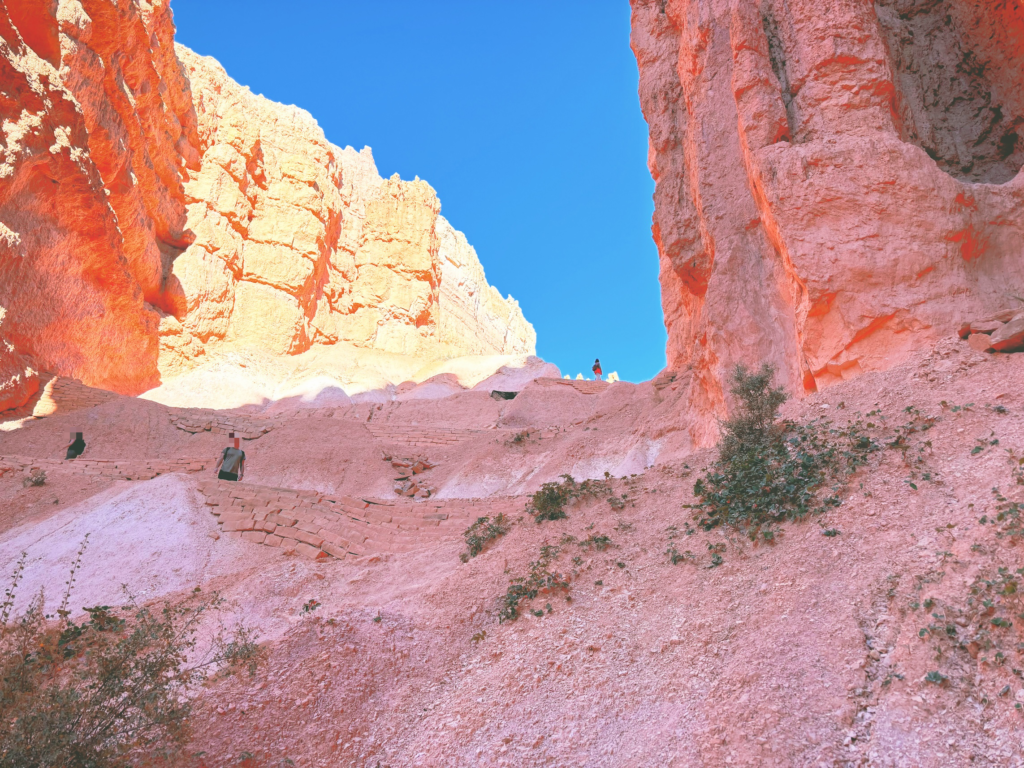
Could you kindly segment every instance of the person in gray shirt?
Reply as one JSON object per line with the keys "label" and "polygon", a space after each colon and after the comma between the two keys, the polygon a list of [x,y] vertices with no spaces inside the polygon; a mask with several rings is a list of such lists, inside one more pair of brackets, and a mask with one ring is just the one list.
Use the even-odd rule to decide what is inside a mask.
{"label": "person in gray shirt", "polygon": [[242,480],[244,475],[245,453],[240,448],[240,438],[235,437],[234,433],[230,433],[229,437],[233,438],[233,445],[225,448],[215,468],[218,473],[218,478],[223,480],[236,481]]}

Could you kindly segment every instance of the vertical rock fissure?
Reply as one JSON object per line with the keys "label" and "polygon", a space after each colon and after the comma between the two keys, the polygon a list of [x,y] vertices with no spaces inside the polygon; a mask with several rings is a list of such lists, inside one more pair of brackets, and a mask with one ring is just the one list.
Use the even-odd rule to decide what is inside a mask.
{"label": "vertical rock fissure", "polygon": [[796,126],[797,122],[794,102],[787,70],[786,59],[777,21],[771,6],[767,3],[763,6],[762,15],[762,22],[768,45],[771,66],[779,82],[781,94],[785,109],[789,135],[778,136],[777,141],[792,141],[796,134]]}

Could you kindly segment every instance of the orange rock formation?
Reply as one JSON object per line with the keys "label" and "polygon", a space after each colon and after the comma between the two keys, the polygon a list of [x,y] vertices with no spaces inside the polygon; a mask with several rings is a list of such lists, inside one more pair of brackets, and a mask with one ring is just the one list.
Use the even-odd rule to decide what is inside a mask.
{"label": "orange rock formation", "polygon": [[0,159],[0,332],[6,340],[0,384],[0,407],[23,402],[30,394],[28,365],[80,378],[90,384],[134,395],[192,366],[208,349],[257,348],[273,354],[293,354],[336,341],[433,360],[468,354],[533,354],[536,336],[516,303],[489,286],[473,248],[439,215],[440,201],[426,182],[379,178],[369,150],[333,147],[308,112],[264,100],[232,81],[217,63],[176,45],[168,0],[135,0],[115,4],[101,0],[0,0],[0,41],[3,141]]}
{"label": "orange rock formation", "polygon": [[723,381],[734,363],[773,359],[792,390],[811,391],[865,371],[887,368],[933,338],[955,333],[962,321],[1016,306],[1024,280],[1024,141],[1019,138],[1024,119],[1024,15],[1019,4],[963,0],[827,0],[632,0],[632,44],[640,69],[640,99],[650,130],[649,166],[656,183],[653,233],[659,247],[669,369],[692,368],[691,413],[695,415],[695,440],[707,442],[715,428],[704,415],[724,410]]}

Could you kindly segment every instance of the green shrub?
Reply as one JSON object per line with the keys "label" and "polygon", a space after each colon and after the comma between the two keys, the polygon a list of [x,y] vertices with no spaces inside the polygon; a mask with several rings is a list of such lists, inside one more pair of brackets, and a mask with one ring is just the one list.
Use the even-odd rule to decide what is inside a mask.
{"label": "green shrub", "polygon": [[606,550],[612,545],[612,541],[609,536],[601,534],[591,534],[588,538],[578,543],[580,547],[602,551]]}
{"label": "green shrub", "polygon": [[[242,628],[232,636],[216,636],[208,647],[199,648],[197,637],[202,618],[223,605],[216,593],[206,596],[197,589],[183,601],[152,607],[139,605],[129,593],[122,609],[100,606],[85,609],[87,616],[80,625],[68,619],[67,594],[56,621],[44,614],[41,592],[20,616],[10,618],[14,587],[7,591],[0,632],[0,767],[72,766],[86,768],[118,768],[141,765],[181,765],[181,751],[189,739],[190,692],[214,669],[227,673],[247,665],[253,673],[263,654],[250,630]],[[22,560],[15,575],[15,587],[23,566]]]}
{"label": "green shrub", "polygon": [[[529,601],[541,594],[567,594],[570,587],[570,580],[569,576],[551,568],[561,553],[561,547],[554,545],[545,545],[541,547],[540,558],[530,564],[528,576],[512,578],[506,593],[502,598],[499,610],[499,623],[515,621],[521,613],[521,603]],[[543,615],[543,612],[534,611],[535,615]]]}
{"label": "green shrub", "polygon": [[508,533],[510,529],[510,524],[504,513],[500,513],[492,520],[488,517],[480,517],[468,528],[463,533],[467,546],[467,551],[460,555],[461,562],[468,562],[469,559],[478,555],[493,541]]}
{"label": "green shrub", "polygon": [[560,475],[563,479],[562,483],[552,482],[545,483],[532,497],[527,506],[527,511],[538,523],[568,518],[563,508],[573,501],[585,497],[602,495],[610,493],[609,476],[606,472],[606,480],[586,480],[578,484],[570,474]]}
{"label": "green shrub", "polygon": [[[879,449],[877,442],[862,432],[859,421],[844,428],[835,428],[827,421],[817,420],[804,424],[778,420],[778,410],[787,397],[781,388],[773,388],[774,369],[766,364],[755,374],[740,366],[735,370],[731,390],[737,401],[736,413],[722,424],[723,434],[716,460],[694,487],[696,519],[701,528],[708,530],[724,525],[743,531],[752,540],[772,541],[781,523],[788,520],[797,520],[839,505],[838,491],[841,478],[865,463],[869,454]],[[838,481],[832,493],[822,494],[828,481]]]}

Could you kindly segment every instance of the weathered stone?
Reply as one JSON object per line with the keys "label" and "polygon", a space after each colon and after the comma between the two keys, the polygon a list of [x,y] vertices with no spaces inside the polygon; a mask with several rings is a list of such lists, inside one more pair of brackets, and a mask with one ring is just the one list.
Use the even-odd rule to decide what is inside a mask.
{"label": "weathered stone", "polygon": [[329,557],[328,553],[320,549],[304,542],[299,542],[294,545],[295,552],[311,560],[323,560]]}
{"label": "weathered stone", "polygon": [[1019,11],[1010,4],[960,0],[914,4],[887,0],[738,0],[632,0],[632,44],[640,71],[639,99],[650,129],[649,167],[655,180],[654,238],[660,254],[663,311],[668,332],[668,368],[692,374],[684,407],[693,442],[704,445],[718,438],[716,419],[728,412],[728,378],[736,364],[774,363],[781,383],[796,394],[810,392],[864,372],[885,369],[957,327],[962,318],[981,318],[1005,300],[1006,285],[1024,285],[1024,185],[1012,180],[1024,162],[1024,142],[1017,140],[1024,104],[1020,88]]}
{"label": "weathered stone", "polygon": [[993,347],[990,336],[986,333],[974,333],[968,337],[968,343],[971,348],[981,352],[990,351]]}
{"label": "weathered stone", "polygon": [[1001,352],[1010,352],[1024,349],[1024,313],[1016,317],[991,334],[990,339],[992,348]]}

